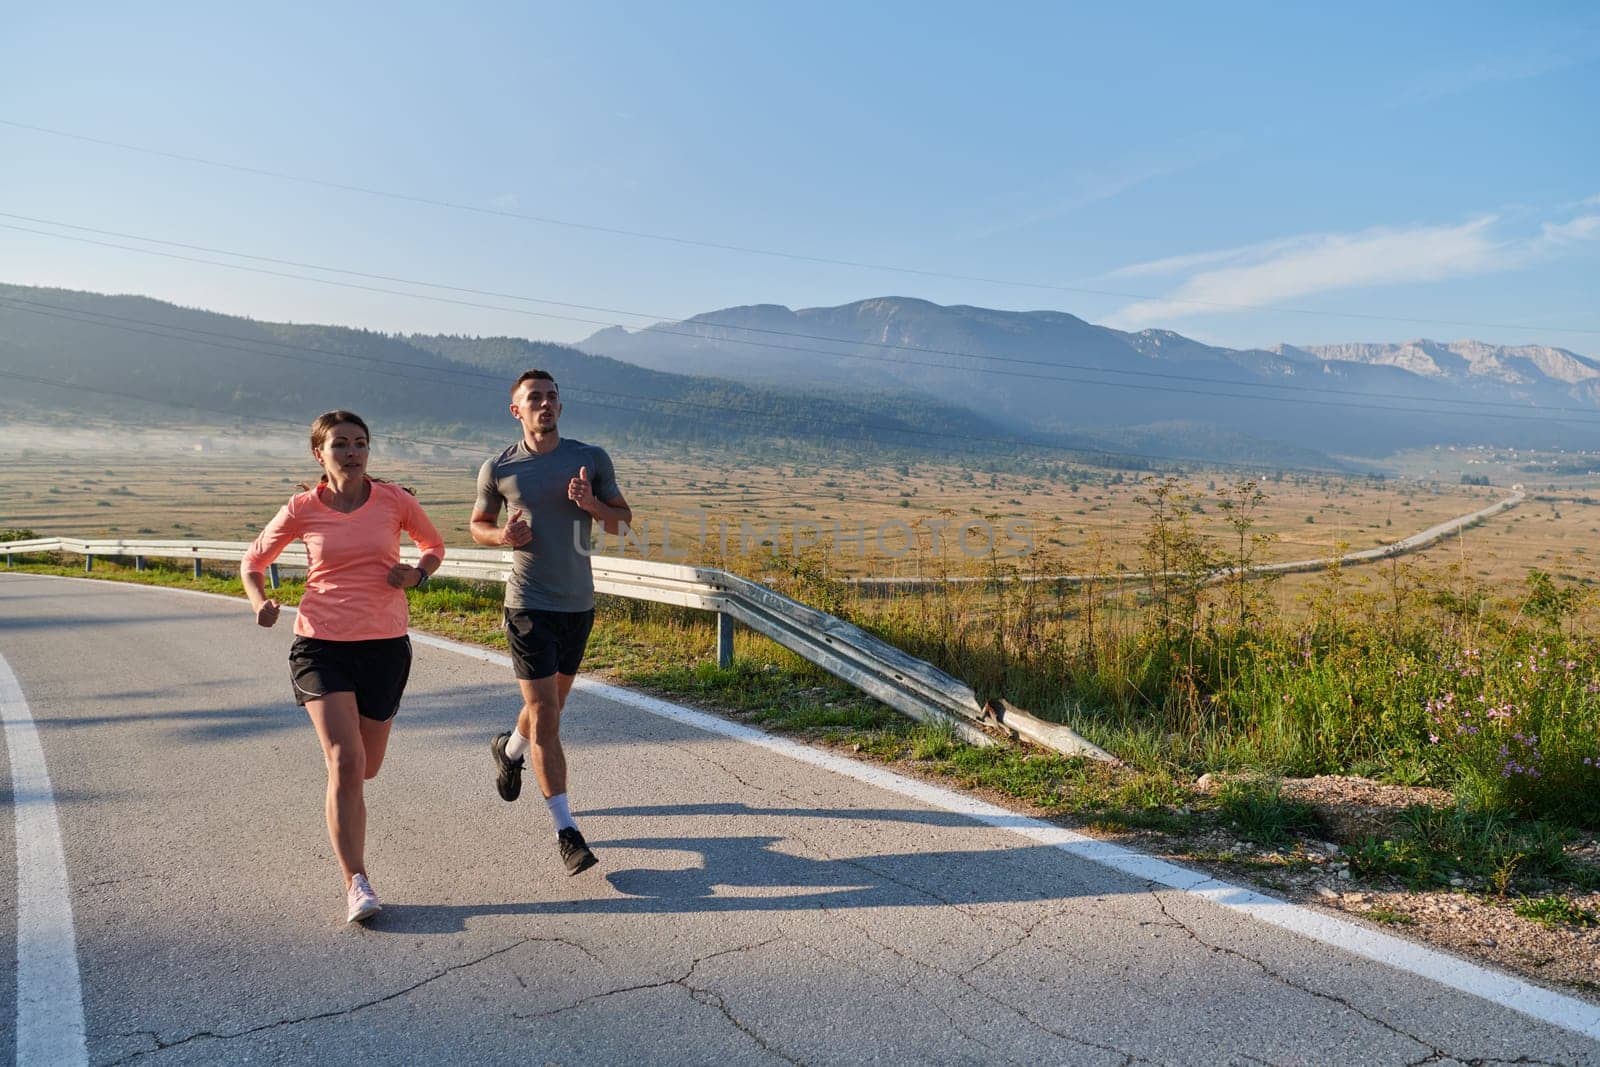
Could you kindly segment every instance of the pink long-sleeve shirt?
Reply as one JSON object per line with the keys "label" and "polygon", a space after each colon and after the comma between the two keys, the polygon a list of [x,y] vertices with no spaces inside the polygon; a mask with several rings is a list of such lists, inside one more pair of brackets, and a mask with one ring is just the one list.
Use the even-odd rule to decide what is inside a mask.
{"label": "pink long-sleeve shirt", "polygon": [[342,513],[325,504],[316,488],[293,496],[260,533],[244,556],[243,570],[262,573],[297,537],[304,542],[310,562],[294,628],[295,634],[328,640],[351,641],[398,637],[407,633],[409,617],[405,592],[387,583],[388,572],[399,560],[400,532],[408,534],[421,553],[443,559],[444,546],[440,535],[412,494],[393,483],[372,481],[368,501],[351,513]]}

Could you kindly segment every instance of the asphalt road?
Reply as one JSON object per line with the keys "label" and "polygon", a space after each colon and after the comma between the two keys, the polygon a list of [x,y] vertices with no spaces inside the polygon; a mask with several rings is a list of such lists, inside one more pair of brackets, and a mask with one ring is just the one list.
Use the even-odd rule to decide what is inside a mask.
{"label": "asphalt road", "polygon": [[[290,700],[285,659],[292,626],[260,631],[241,604],[125,585],[0,574],[0,656],[19,682],[52,781],[49,798],[24,792],[7,776],[0,854],[38,832],[37,812],[55,811],[68,876],[87,1063],[841,1063],[1600,1063],[1592,1018],[1524,1015],[1492,1000],[1289,931],[1191,893],[1128,875],[1005,826],[950,810],[935,794],[836,769],[669,718],[598,686],[574,692],[565,722],[575,812],[602,862],[579,878],[565,877],[537,790],[513,806],[496,797],[486,741],[512,719],[514,689],[505,666],[422,644],[385,767],[369,788],[369,866],[387,910],[366,930],[342,923],[342,887],[321,822],[324,773],[314,732]],[[20,1022],[70,1014],[59,988],[42,999],[31,969],[0,985],[0,1055],[17,1053]],[[19,866],[0,864],[0,959],[37,948],[36,931],[17,922],[40,851],[27,841]],[[13,708],[6,716],[7,745],[20,752],[24,728]]]}

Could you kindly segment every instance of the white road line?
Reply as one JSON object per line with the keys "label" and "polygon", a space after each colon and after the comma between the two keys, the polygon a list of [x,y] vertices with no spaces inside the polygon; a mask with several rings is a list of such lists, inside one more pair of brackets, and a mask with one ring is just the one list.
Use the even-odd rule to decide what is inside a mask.
{"label": "white road line", "polygon": [[17,1064],[76,1067],[87,1062],[81,987],[67,870],[50,779],[37,729],[17,679],[4,658],[0,656],[0,718],[10,759],[17,854],[16,1057]]}
{"label": "white road line", "polygon": [[[582,676],[574,688],[704,731],[737,740],[1053,847],[1147,883],[1195,895],[1219,906],[1383,965],[1504,1006],[1532,1018],[1600,1041],[1600,1006],[1550,990],[1530,982],[1349,921],[1268,896],[1161,859],[999,807],[958,792],[901,776],[881,767],[852,760],[666,701]],[[411,641],[509,668],[512,662],[506,654],[414,631]],[[239,602],[237,598],[164,587],[140,587]]]}

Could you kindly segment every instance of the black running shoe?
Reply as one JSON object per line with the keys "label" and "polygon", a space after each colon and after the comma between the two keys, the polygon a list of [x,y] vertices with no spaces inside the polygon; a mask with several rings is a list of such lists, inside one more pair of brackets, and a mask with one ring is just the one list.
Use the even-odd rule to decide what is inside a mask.
{"label": "black running shoe", "polygon": [[575,828],[566,828],[558,832],[558,845],[561,856],[569,875],[576,875],[597,864],[597,859],[594,854],[588,847],[581,833]]}
{"label": "black running shoe", "polygon": [[519,798],[522,782],[522,771],[525,764],[525,756],[513,760],[507,757],[505,750],[511,735],[509,731],[492,738],[491,751],[496,765],[496,785],[500,796],[507,802],[515,801]]}

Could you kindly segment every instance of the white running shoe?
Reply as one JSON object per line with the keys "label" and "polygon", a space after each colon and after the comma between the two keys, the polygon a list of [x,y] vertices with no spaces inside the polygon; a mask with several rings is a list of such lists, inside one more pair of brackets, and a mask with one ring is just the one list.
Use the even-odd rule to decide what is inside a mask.
{"label": "white running shoe", "polygon": [[383,909],[379,899],[364,874],[357,873],[353,877],[347,893],[348,912],[347,921],[353,923],[365,920],[379,913]]}

